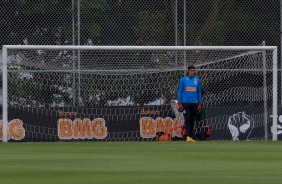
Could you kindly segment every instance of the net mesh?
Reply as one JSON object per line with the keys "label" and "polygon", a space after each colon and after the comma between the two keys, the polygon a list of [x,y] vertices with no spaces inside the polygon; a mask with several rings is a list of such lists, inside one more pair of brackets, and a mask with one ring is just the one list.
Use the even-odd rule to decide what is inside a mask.
{"label": "net mesh", "polygon": [[[266,101],[268,107],[271,107],[272,85],[272,53],[268,51],[189,51],[172,51],[138,50],[133,51],[117,50],[16,50],[8,50],[8,91],[9,121],[17,119],[22,120],[25,131],[25,136],[23,140],[32,141],[87,140],[113,141],[118,140],[155,140],[157,132],[172,128],[172,135],[181,138],[181,120],[176,116],[171,107],[171,100],[177,99],[177,92],[178,82],[185,72],[186,67],[190,64],[194,64],[197,68],[197,75],[202,79],[204,92],[203,99],[205,114],[199,121],[196,126],[210,126],[213,132],[210,138],[214,140],[264,139],[263,105]],[[248,124],[240,122],[238,117],[249,119],[252,123]],[[264,95],[264,82],[267,89]],[[243,131],[242,124],[247,129]],[[250,136],[244,136],[240,134],[247,134]],[[249,109],[259,109],[254,111]],[[195,131],[199,130],[195,126]]]}

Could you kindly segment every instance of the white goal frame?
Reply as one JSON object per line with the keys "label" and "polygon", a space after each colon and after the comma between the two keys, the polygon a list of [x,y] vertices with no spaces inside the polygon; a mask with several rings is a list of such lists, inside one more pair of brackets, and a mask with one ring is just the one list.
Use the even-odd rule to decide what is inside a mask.
{"label": "white goal frame", "polygon": [[41,45],[5,45],[2,47],[3,53],[2,77],[3,87],[3,120],[2,118],[3,124],[3,142],[8,142],[8,71],[7,67],[8,57],[8,49],[37,50],[168,50],[181,51],[216,50],[220,51],[229,50],[243,50],[266,51],[272,51],[273,59],[273,67],[272,65],[273,71],[273,103],[272,107],[273,117],[273,133],[272,140],[275,141],[277,140],[277,117],[277,101],[277,92],[278,86],[277,81],[277,77],[278,72],[277,67],[277,46],[75,46]]}

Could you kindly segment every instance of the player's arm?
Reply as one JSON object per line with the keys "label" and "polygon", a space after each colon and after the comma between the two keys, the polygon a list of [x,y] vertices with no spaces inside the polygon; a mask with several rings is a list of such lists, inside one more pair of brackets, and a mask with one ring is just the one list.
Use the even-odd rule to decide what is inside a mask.
{"label": "player's arm", "polygon": [[201,82],[199,79],[199,85],[197,87],[197,93],[198,107],[197,108],[198,112],[200,112],[202,108],[202,91]]}
{"label": "player's arm", "polygon": [[182,97],[184,85],[184,80],[180,79],[179,84],[178,91],[178,95],[177,99],[179,103],[182,103]]}
{"label": "player's arm", "polygon": [[179,83],[178,94],[178,98],[177,96],[178,102],[178,111],[181,112],[183,111],[182,102],[182,97],[184,85],[184,80],[180,79]]}
{"label": "player's arm", "polygon": [[200,79],[199,81],[199,85],[197,87],[197,97],[198,103],[201,103],[202,101],[202,85]]}

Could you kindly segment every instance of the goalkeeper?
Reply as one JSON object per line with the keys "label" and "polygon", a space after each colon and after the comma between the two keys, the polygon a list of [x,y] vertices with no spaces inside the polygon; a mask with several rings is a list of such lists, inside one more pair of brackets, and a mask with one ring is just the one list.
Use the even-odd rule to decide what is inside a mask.
{"label": "goalkeeper", "polygon": [[201,85],[201,81],[195,74],[195,67],[194,65],[190,65],[187,71],[186,76],[182,77],[179,82],[178,93],[178,111],[183,113],[185,121],[185,125],[187,136],[186,142],[193,142],[197,141],[193,139],[193,135],[192,134],[194,126],[195,119],[197,115],[197,112],[201,111],[202,106],[201,101],[202,103]]}

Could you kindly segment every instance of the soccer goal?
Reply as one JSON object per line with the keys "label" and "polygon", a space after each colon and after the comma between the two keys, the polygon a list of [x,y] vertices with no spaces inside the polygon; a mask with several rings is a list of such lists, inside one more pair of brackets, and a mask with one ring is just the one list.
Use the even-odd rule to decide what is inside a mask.
{"label": "soccer goal", "polygon": [[83,46],[4,45],[3,50],[2,81],[3,85],[2,100],[3,115],[0,124],[0,138],[3,142],[12,141],[155,141],[159,132],[167,132],[174,140],[181,140],[183,136],[183,120],[174,107],[177,96],[178,81],[184,75],[189,64],[194,64],[197,70],[197,74],[203,83],[203,101],[204,107],[194,127],[195,133],[200,132],[202,127],[211,127],[210,140],[277,140],[277,119],[269,116],[277,117],[277,46]]}

